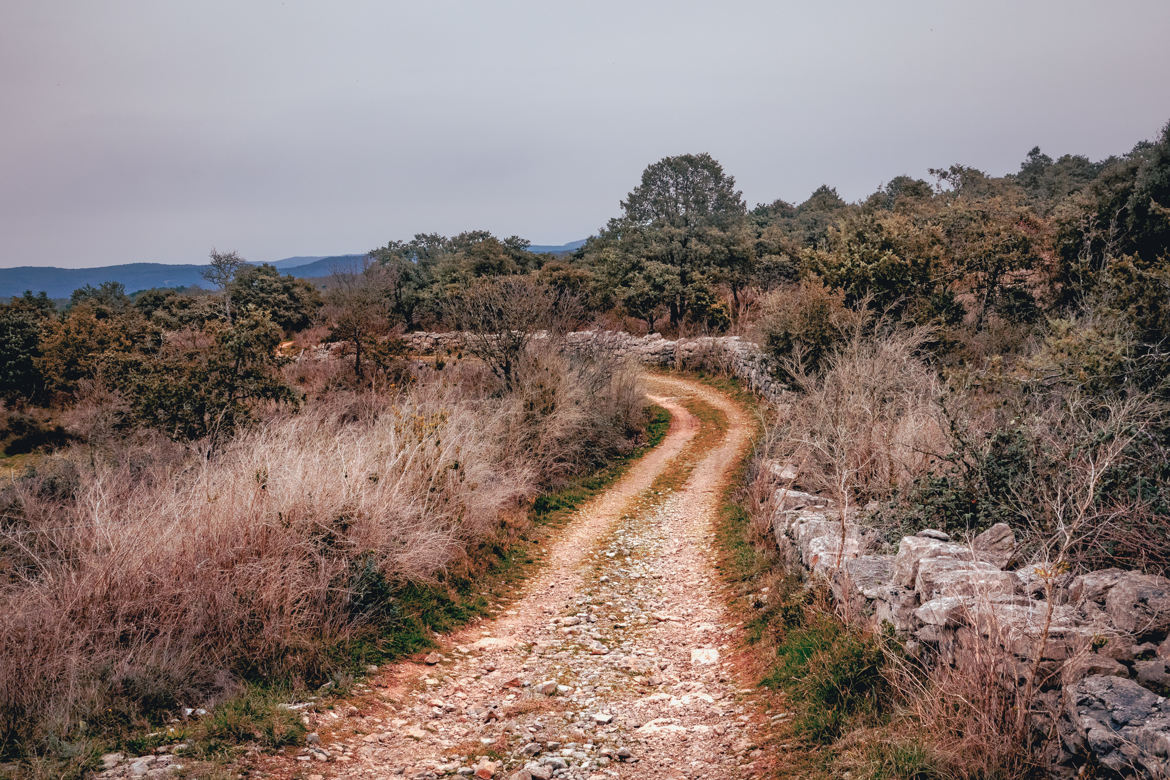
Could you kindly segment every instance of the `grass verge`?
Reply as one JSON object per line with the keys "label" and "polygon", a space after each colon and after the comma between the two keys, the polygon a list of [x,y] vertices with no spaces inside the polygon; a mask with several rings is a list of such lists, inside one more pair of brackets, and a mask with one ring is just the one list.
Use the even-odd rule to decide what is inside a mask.
{"label": "grass verge", "polygon": [[[773,754],[775,777],[829,779],[846,776],[859,780],[925,780],[947,776],[931,747],[897,716],[897,703],[887,675],[887,660],[894,647],[881,636],[844,624],[831,606],[826,588],[786,566],[769,531],[751,518],[748,488],[750,456],[744,460],[725,493],[716,531],[719,569],[733,610],[743,618],[746,666],[762,693],[771,726],[766,748]],[[758,402],[733,379],[702,376],[702,380],[755,410]]]}

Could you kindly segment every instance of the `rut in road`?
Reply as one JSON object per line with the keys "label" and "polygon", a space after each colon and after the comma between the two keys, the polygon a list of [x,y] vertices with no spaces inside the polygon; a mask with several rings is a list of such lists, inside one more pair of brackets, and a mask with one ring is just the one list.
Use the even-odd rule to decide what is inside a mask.
{"label": "rut in road", "polygon": [[[321,742],[257,766],[261,774],[290,777],[431,778],[454,775],[585,778],[748,778],[762,774],[762,755],[754,746],[756,712],[729,656],[738,641],[734,618],[727,612],[715,568],[714,526],[724,486],[747,449],[752,428],[744,410],[727,396],[697,382],[655,375],[647,380],[654,400],[672,413],[672,425],[664,441],[637,463],[611,489],[582,508],[554,541],[545,564],[506,613],[452,635],[431,664],[405,663],[384,667],[372,681],[371,694],[341,714],[337,710],[312,716]],[[700,433],[701,421],[684,407],[685,398],[716,408],[727,421],[722,431]],[[676,489],[664,489],[660,475],[681,473],[690,474]]]}

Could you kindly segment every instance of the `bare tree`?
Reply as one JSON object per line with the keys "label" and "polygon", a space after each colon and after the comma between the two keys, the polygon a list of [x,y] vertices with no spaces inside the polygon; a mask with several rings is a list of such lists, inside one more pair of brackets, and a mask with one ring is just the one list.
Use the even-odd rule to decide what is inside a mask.
{"label": "bare tree", "polygon": [[236,251],[226,252],[220,252],[213,248],[210,253],[210,264],[202,273],[203,278],[224,292],[224,299],[225,315],[230,321],[231,317],[230,298],[227,294],[227,287],[233,280],[239,269],[246,265],[246,261],[241,258]]}
{"label": "bare tree", "polygon": [[536,334],[542,330],[556,336],[580,321],[580,305],[573,296],[558,293],[548,286],[520,276],[510,276],[482,282],[466,290],[449,296],[445,304],[445,313],[454,326],[465,333],[465,346],[470,353],[481,359],[509,390],[514,389],[517,370]]}
{"label": "bare tree", "polygon": [[368,259],[362,266],[348,270],[335,270],[328,282],[322,316],[330,328],[330,338],[346,343],[353,352],[355,376],[358,381],[366,379],[363,359],[380,353],[379,347],[391,333],[390,310],[390,295],[394,285],[394,271],[381,264],[370,263]]}

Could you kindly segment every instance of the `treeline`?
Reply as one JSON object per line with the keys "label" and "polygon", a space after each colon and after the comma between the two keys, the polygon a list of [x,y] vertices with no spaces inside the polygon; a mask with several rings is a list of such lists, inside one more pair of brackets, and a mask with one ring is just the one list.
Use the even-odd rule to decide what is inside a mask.
{"label": "treeline", "polygon": [[[272,266],[247,266],[234,254],[212,253],[221,289],[218,294],[155,289],[129,297],[119,282],[76,289],[63,312],[57,312],[45,294],[25,294],[0,308],[0,340],[5,346],[0,364],[0,398],[17,411],[9,411],[10,427],[15,422],[22,432],[38,429],[15,413],[33,406],[60,407],[83,403],[100,404],[115,416],[114,427],[133,425],[158,428],[178,438],[198,438],[216,431],[228,432],[249,418],[253,405],[265,401],[294,401],[297,395],[280,379],[278,346],[287,335],[308,327],[321,306],[321,295],[310,283],[280,274]],[[42,438],[61,439],[42,432],[22,443],[29,446]],[[76,433],[89,433],[81,423]]]}
{"label": "treeline", "polygon": [[[900,175],[860,202],[848,203],[824,185],[799,205],[778,201],[748,209],[732,178],[709,154],[672,156],[649,166],[608,224],[571,256],[533,254],[524,239],[473,231],[450,237],[424,233],[371,250],[366,267],[335,275],[321,290],[267,266],[248,266],[232,253],[212,253],[211,291],[150,290],[129,297],[116,283],[78,289],[61,313],[42,295],[26,294],[0,307],[0,395],[9,407],[73,404],[86,397],[115,393],[124,405],[124,424],[155,426],[177,437],[198,437],[237,426],[256,404],[296,402],[297,392],[279,380],[279,343],[309,329],[300,342],[331,340],[346,343],[357,381],[368,382],[394,368],[393,334],[404,330],[476,327],[458,301],[504,281],[529,286],[527,297],[555,300],[564,327],[591,325],[672,333],[743,333],[757,337],[783,360],[797,353],[804,368],[813,370],[858,308],[930,329],[933,358],[954,365],[1022,351],[1030,338],[1061,331],[1071,351],[1113,349],[1095,360],[1124,360],[1150,382],[1160,369],[1158,348],[1170,325],[1166,255],[1170,231],[1170,132],[1102,162],[1068,154],[1055,160],[1033,148],[1016,173],[998,178],[959,164],[932,171],[932,181]],[[1133,345],[1080,344],[1097,332],[1066,323],[1090,310],[1116,324]],[[1097,382],[1119,374],[1119,366],[1099,366]]]}

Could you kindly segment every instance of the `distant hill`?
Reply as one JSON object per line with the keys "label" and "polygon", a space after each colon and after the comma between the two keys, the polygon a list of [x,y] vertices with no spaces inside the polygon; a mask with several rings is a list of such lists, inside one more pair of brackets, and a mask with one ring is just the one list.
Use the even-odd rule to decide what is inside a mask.
{"label": "distant hill", "polygon": [[288,267],[276,266],[285,272],[300,278],[317,278],[330,275],[336,270],[341,272],[360,271],[367,255],[361,254],[351,254],[316,258],[305,264]]}
{"label": "distant hill", "polygon": [[279,269],[285,271],[292,268],[309,264],[318,260],[324,259],[325,256],[297,256],[282,259],[269,263]]}
{"label": "distant hill", "polygon": [[[114,281],[123,283],[128,293],[155,288],[207,286],[202,274],[207,265],[148,263],[133,263],[100,267],[76,269],[25,266],[13,268],[0,268],[0,300],[19,295],[26,290],[46,292],[50,298],[68,298],[73,291],[88,284],[95,286],[103,282]],[[364,254],[289,257],[271,263],[284,272],[302,278],[315,278],[329,275],[336,268],[346,269],[360,265]]]}
{"label": "distant hill", "polygon": [[568,254],[573,252],[582,246],[586,243],[586,238],[561,245],[532,245],[528,248],[530,252],[541,254]]}
{"label": "distant hill", "polygon": [[[66,268],[25,266],[12,268],[0,268],[0,301],[19,295],[26,290],[46,292],[51,299],[68,298],[74,290],[87,285],[98,285],[103,282],[114,281],[122,283],[129,293],[147,289],[207,286],[202,274],[207,265],[150,263],[132,263],[91,268],[71,269]],[[285,258],[269,263],[283,272],[301,278],[319,278],[328,276],[336,270],[345,271],[359,269],[366,255],[361,253],[329,256],[298,256]],[[533,245],[528,248],[532,253],[561,255],[571,253],[586,243],[583,239],[560,245]]]}

